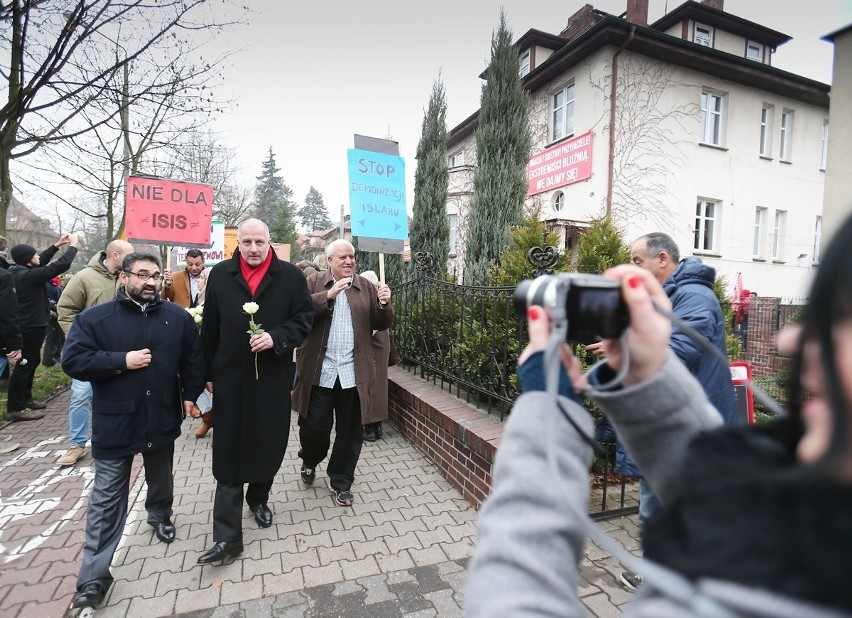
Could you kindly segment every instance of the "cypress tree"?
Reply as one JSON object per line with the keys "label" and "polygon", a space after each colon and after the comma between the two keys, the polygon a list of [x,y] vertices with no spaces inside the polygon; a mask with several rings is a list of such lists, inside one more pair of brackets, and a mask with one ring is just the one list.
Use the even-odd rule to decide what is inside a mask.
{"label": "cypress tree", "polygon": [[447,136],[446,117],[447,107],[444,85],[439,75],[433,85],[428,107],[423,117],[421,136],[416,152],[417,162],[415,177],[413,217],[410,235],[410,245],[412,255],[417,252],[429,252],[439,267],[439,272],[445,271],[449,250],[449,226],[446,214],[446,208],[448,189]]}
{"label": "cypress tree", "polygon": [[512,34],[506,23],[505,11],[501,10],[499,30],[492,36],[492,57],[486,73],[488,81],[483,85],[476,134],[477,167],[474,173],[474,193],[471,203],[465,247],[465,280],[472,284],[486,284],[491,267],[499,264],[500,254],[509,244],[508,228],[522,221],[527,185],[525,172],[531,146],[531,137],[528,123],[529,109],[529,98],[522,86],[518,53],[512,42]]}

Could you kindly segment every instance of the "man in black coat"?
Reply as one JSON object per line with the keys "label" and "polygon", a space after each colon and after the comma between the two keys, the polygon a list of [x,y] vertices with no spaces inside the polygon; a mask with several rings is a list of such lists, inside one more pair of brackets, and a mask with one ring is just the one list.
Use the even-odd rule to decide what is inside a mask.
{"label": "man in black coat", "polygon": [[195,322],[183,308],[161,300],[158,292],[161,276],[159,259],[154,255],[135,252],[125,256],[120,275],[122,285],[114,300],[87,309],[76,317],[69,331],[62,357],[62,368],[73,378],[90,382],[93,389],[92,418],[92,454],[95,461],[95,478],[89,502],[82,564],[78,577],[74,608],[96,607],[101,604],[112,581],[110,564],[121,537],[127,514],[131,465],[135,454],[142,453],[148,490],[145,505],[149,522],[160,542],[169,543],[175,539],[175,528],[172,523],[174,442],[179,435],[182,420],[204,388],[204,358]]}
{"label": "man in black coat", "polygon": [[[212,564],[240,554],[243,549],[241,511],[244,498],[261,528],[272,524],[272,513],[267,504],[273,480],[281,465],[288,440],[291,411],[290,393],[294,374],[293,352],[304,340],[310,331],[314,311],[304,275],[295,265],[279,260],[271,249],[268,227],[259,219],[248,219],[238,227],[238,250],[231,259],[215,265],[208,276],[202,328],[202,338],[216,417],[216,434],[213,443],[213,473],[217,483],[213,514],[213,547],[200,556],[198,564]],[[261,331],[249,335],[251,318]]]}
{"label": "man in black coat", "polygon": [[[18,306],[13,277],[6,269],[0,267],[0,376],[9,360],[15,362],[20,360],[22,340],[18,324]],[[0,454],[10,453],[20,447],[19,443],[15,442],[9,434],[0,434]]]}
{"label": "man in black coat", "polygon": [[[77,251],[77,234],[63,234],[56,243],[40,254],[29,244],[18,244],[11,248],[10,255],[15,263],[9,270],[14,276],[19,309],[19,326],[22,338],[22,357],[26,362],[19,362],[11,373],[8,389],[7,418],[12,421],[38,420],[44,416],[45,403],[33,401],[32,388],[35,371],[41,360],[41,354],[49,319],[49,299],[46,285],[53,278],[69,270]],[[63,245],[69,246],[55,263],[48,263]]]}

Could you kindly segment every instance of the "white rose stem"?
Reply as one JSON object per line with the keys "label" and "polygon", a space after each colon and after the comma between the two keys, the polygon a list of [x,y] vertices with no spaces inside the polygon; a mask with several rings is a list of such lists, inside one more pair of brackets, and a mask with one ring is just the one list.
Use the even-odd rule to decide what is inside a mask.
{"label": "white rose stem", "polygon": [[379,252],[378,256],[379,262],[379,280],[381,284],[385,284],[385,272],[384,253]]}

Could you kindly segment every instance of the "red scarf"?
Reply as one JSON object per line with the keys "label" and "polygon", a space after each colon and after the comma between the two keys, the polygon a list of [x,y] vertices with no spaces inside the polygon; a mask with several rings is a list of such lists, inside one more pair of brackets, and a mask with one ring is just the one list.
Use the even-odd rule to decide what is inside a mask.
{"label": "red scarf", "polygon": [[266,274],[272,262],[272,248],[270,248],[267,258],[259,266],[255,267],[250,266],[240,254],[239,260],[241,273],[249,288],[253,298],[263,278]]}

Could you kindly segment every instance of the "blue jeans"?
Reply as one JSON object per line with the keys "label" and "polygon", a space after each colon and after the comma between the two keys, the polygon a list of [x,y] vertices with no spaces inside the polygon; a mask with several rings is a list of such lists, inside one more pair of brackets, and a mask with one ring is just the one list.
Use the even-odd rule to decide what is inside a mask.
{"label": "blue jeans", "polygon": [[93,395],[93,391],[90,383],[72,378],[71,393],[71,399],[69,407],[69,420],[70,442],[72,445],[84,447],[88,439],[88,421]]}
{"label": "blue jeans", "polygon": [[654,492],[649,484],[643,476],[640,480],[639,493],[640,497],[639,502],[639,519],[640,534],[644,529],[646,522],[661,505],[661,501]]}

